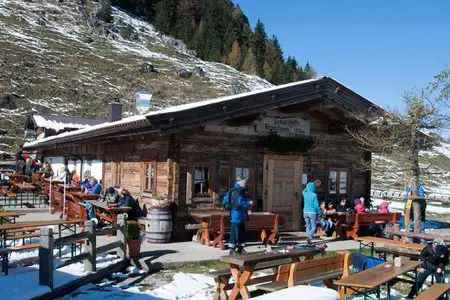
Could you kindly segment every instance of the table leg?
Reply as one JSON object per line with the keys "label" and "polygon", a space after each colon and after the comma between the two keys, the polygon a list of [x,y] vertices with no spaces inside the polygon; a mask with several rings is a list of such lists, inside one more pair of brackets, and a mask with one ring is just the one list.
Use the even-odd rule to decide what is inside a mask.
{"label": "table leg", "polygon": [[390,281],[388,281],[387,284],[387,299],[390,300],[391,299],[390,292]]}
{"label": "table leg", "polygon": [[254,265],[246,266],[244,267],[244,271],[241,273],[238,266],[233,264],[230,265],[230,270],[233,277],[235,281],[235,285],[232,290],[229,299],[232,300],[238,299],[237,298],[240,293],[242,299],[246,299],[250,298],[250,294],[246,285],[247,283],[250,279],[253,273],[253,271]]}
{"label": "table leg", "polygon": [[0,217],[0,225],[3,225],[3,217]]}
{"label": "table leg", "polygon": [[373,258],[374,254],[374,244],[372,241],[371,246],[371,255]]}

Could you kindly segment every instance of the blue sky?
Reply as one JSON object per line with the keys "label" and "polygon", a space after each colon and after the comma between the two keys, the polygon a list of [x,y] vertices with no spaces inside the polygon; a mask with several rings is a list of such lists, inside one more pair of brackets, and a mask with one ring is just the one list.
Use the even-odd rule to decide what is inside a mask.
{"label": "blue sky", "polygon": [[390,0],[374,1],[352,0],[317,0],[313,1],[291,0],[234,0],[240,5],[253,27],[259,17],[263,21],[268,36],[275,34],[281,43],[285,56],[293,54],[303,66],[308,59],[320,75],[331,76],[372,101],[384,107],[402,107],[402,97],[405,91],[415,87],[422,87],[432,80],[434,75],[446,67],[450,67],[450,0],[425,1],[409,0]]}

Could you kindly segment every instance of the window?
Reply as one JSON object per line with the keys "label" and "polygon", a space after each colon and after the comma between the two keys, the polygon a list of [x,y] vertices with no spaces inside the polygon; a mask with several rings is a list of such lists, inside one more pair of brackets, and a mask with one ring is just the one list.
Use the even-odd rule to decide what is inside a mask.
{"label": "window", "polygon": [[349,173],[347,169],[331,169],[329,172],[329,184],[328,186],[329,190],[329,194],[347,194],[348,192],[348,175]]}
{"label": "window", "polygon": [[194,194],[197,195],[209,195],[211,175],[209,167],[195,167],[194,172]]}
{"label": "window", "polygon": [[154,162],[144,162],[142,167],[143,169],[142,183],[141,184],[143,191],[151,193],[154,195],[156,194],[156,163]]}
{"label": "window", "polygon": [[122,184],[123,167],[122,162],[112,162],[112,168],[111,166],[112,172],[112,182],[113,186],[121,186]]}

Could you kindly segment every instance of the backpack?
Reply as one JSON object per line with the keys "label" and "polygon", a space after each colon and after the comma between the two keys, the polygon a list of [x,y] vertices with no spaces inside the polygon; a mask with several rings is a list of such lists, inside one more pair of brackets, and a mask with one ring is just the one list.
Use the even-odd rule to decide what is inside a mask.
{"label": "backpack", "polygon": [[231,206],[231,197],[232,193],[236,190],[235,188],[231,188],[225,195],[223,199],[222,204],[223,208],[227,209],[225,210],[230,210]]}

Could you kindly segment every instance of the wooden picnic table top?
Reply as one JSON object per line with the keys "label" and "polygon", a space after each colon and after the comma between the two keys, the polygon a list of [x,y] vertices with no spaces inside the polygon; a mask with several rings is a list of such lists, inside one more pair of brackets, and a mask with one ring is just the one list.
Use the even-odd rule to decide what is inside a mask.
{"label": "wooden picnic table top", "polygon": [[335,285],[348,287],[359,288],[374,289],[383,284],[403,274],[420,266],[423,263],[420,261],[410,261],[402,260],[402,267],[394,267],[394,261],[388,261],[377,266],[373,267],[339,280],[335,281]]}
{"label": "wooden picnic table top", "polygon": [[402,248],[417,250],[422,250],[426,245],[415,243],[407,243],[403,241],[399,240],[397,241],[378,237],[368,236],[361,236],[363,237],[358,237],[354,239],[358,241],[367,242],[378,243],[397,247]]}
{"label": "wooden picnic table top", "polygon": [[66,190],[71,190],[75,192],[83,190],[82,189],[82,188],[78,186],[72,185],[66,185],[68,184],[64,185],[63,183],[58,183],[58,186],[62,188],[66,187]]}
{"label": "wooden picnic table top", "polygon": [[6,217],[6,218],[10,217],[14,218],[12,217],[17,217],[22,216],[27,214],[25,213],[21,213],[5,212],[1,212],[0,215],[0,217]]}
{"label": "wooden picnic table top", "polygon": [[63,184],[64,182],[63,180],[55,179],[50,180],[50,178],[44,178],[44,181],[50,182],[51,180],[52,184]]}
{"label": "wooden picnic table top", "polygon": [[450,290],[450,283],[436,283],[429,287],[424,291],[419,294],[415,299],[424,300],[434,299],[438,299],[443,294],[447,291]]}
{"label": "wooden picnic table top", "polygon": [[240,266],[256,265],[257,263],[269,261],[278,260],[289,258],[293,258],[303,256],[317,255],[323,251],[314,249],[313,250],[305,249],[303,250],[291,249],[289,250],[285,250],[269,252],[263,252],[249,253],[244,255],[232,256],[229,255],[220,257],[220,261]]}
{"label": "wooden picnic table top", "polygon": [[127,212],[131,210],[133,208],[129,207],[117,207],[113,206],[113,207],[108,206],[108,204],[102,201],[94,200],[86,200],[85,202],[89,203],[96,207],[100,208],[108,212],[113,213],[117,213],[115,214]]}
{"label": "wooden picnic table top", "polygon": [[17,184],[14,184],[14,188],[15,187],[22,191],[29,191],[34,190],[37,188],[33,185],[28,183],[21,183]]}
{"label": "wooden picnic table top", "polygon": [[18,229],[26,227],[37,227],[55,225],[69,224],[73,224],[84,223],[85,219],[76,219],[72,220],[60,220],[38,221],[33,221],[17,222],[13,224],[0,225],[0,231],[10,230],[14,229]]}
{"label": "wooden picnic table top", "polygon": [[102,196],[98,194],[89,194],[78,192],[68,191],[67,193],[79,199],[86,200],[96,200],[100,198]]}
{"label": "wooden picnic table top", "polygon": [[[215,216],[222,216],[220,215],[229,216],[231,212],[227,211],[222,211],[224,212],[219,212],[201,213],[190,213],[190,217],[191,216],[195,219],[202,219],[209,218],[214,215]],[[267,216],[271,215],[273,216],[275,214],[268,212],[253,212],[252,211],[251,216],[262,216],[267,215]]]}

